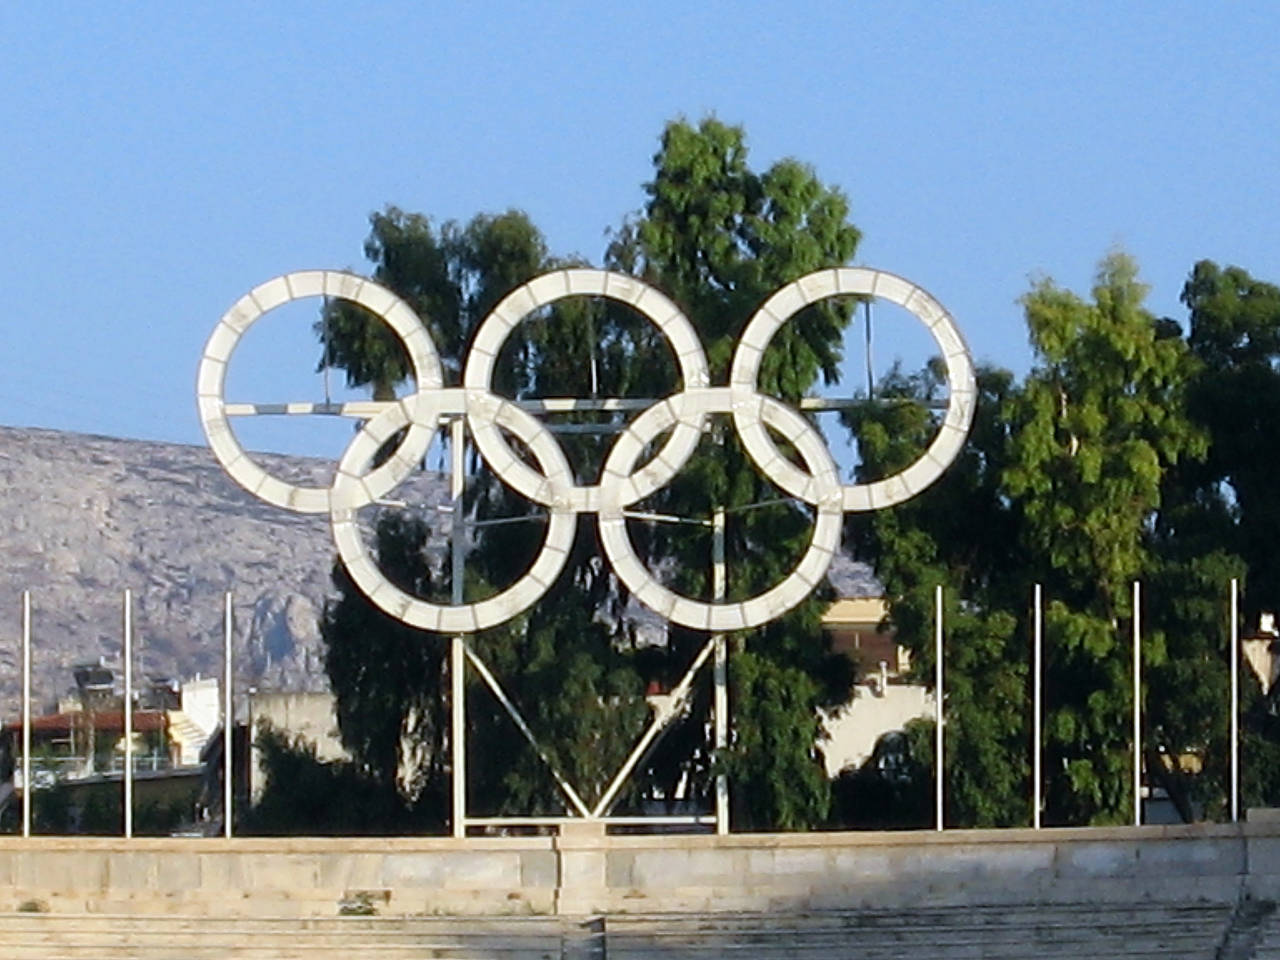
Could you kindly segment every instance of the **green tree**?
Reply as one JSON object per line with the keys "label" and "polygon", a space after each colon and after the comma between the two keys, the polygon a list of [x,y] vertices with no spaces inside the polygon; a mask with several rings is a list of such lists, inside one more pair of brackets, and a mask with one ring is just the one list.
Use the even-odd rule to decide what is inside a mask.
{"label": "green tree", "polygon": [[[442,829],[448,802],[448,775],[446,761],[448,714],[443,694],[447,688],[447,645],[390,617],[363,598],[339,562],[332,573],[339,600],[326,605],[320,624],[325,653],[325,668],[333,688],[341,739],[354,758],[352,770],[343,772],[344,783],[358,777],[366,782],[365,792],[378,797],[377,805],[361,804],[371,823],[381,822],[386,828],[404,822],[410,810],[416,810],[421,829]],[[375,553],[386,576],[401,589],[424,596],[440,596],[441,586],[426,551],[430,530],[421,519],[387,512],[378,518],[375,531]],[[268,738],[266,753],[287,776],[289,786],[302,781],[287,764],[289,756],[282,741]],[[258,818],[263,823],[276,824],[269,811]],[[267,780],[279,780],[272,771]]]}
{"label": "green tree", "polygon": [[[592,617],[608,599],[609,581],[585,559],[584,525],[567,572],[537,610],[472,639],[530,723],[556,767],[593,797],[636,737],[645,711],[640,680],[620,668],[611,631]],[[447,638],[406,627],[377,611],[352,585],[339,565],[334,572],[340,598],[327,609],[322,627],[343,737],[364,773],[417,812],[422,830],[443,827],[448,789],[448,740],[444,668]],[[523,214],[481,215],[464,226],[449,222],[436,229],[428,218],[391,209],[373,216],[366,252],[376,263],[374,275],[419,308],[441,354],[448,384],[460,382],[462,347],[499,298],[520,283],[565,262],[549,259],[542,236]],[[583,390],[584,371],[609,369],[613,354],[626,350],[624,334],[614,331],[606,347],[593,356],[592,324],[605,322],[598,309],[570,302],[539,313],[520,326],[507,341],[495,390],[510,396],[562,395]],[[494,761],[469,765],[469,800],[477,813],[560,813],[565,804],[541,759],[521,739],[498,702],[471,676],[468,694],[468,743],[471,754]],[[489,527],[476,537],[463,596],[468,603],[495,592],[521,575],[539,545],[535,529],[543,511],[519,500],[475,461],[464,511],[469,520],[524,519],[531,522]],[[326,339],[323,361],[347,367],[349,383],[371,386],[376,395],[389,396],[407,373],[407,363],[381,324],[350,303],[329,303],[317,331]],[[439,603],[451,595],[451,574],[430,556],[434,529],[387,511],[378,519],[376,551],[381,567],[402,589]],[[590,458],[593,443],[588,437],[573,451]]]}
{"label": "green tree", "polygon": [[[683,305],[707,347],[715,382],[725,382],[732,343],[755,308],[775,288],[811,270],[848,261],[858,241],[843,197],[798,162],[784,161],[759,174],[748,167],[743,131],[709,119],[698,126],[674,122],[665,130],[645,208],[617,232],[606,255],[607,266],[650,279]],[[520,618],[472,639],[527,717],[554,765],[590,797],[597,797],[638,736],[648,710],[642,695],[649,684],[679,675],[706,636],[672,629],[665,651],[643,650],[625,613],[627,595],[602,562],[592,525],[581,521],[572,554],[552,592]],[[735,775],[738,827],[799,827],[822,822],[829,792],[818,752],[818,705],[845,699],[852,676],[846,662],[821,649],[818,597],[775,624],[734,642],[735,744],[721,766]],[[462,345],[500,295],[535,274],[558,265],[526,218],[514,213],[435,228],[427,218],[391,210],[374,216],[367,250],[377,277],[421,310],[446,362],[446,379],[456,381]],[[668,347],[652,327],[611,303],[566,301],[535,314],[513,332],[497,367],[506,373],[494,389],[516,398],[556,395],[660,396],[678,386]],[[356,612],[364,599],[339,580],[341,596],[326,615],[325,635],[344,738],[368,772],[386,783],[401,760],[386,744],[424,716],[422,698],[437,696],[436,660],[387,682],[372,674],[413,658],[400,649],[416,639],[429,646],[442,638],[394,638],[387,623],[375,628],[388,639],[370,642],[370,615]],[[811,513],[784,504],[741,512],[736,509],[775,498],[721,417],[677,482],[645,505],[704,519],[718,506],[729,511],[730,596],[743,597],[775,582],[807,540]],[[563,801],[538,758],[523,745],[496,703],[474,685],[468,699],[473,811],[529,813],[563,809]],[[542,512],[520,500],[475,462],[467,511],[471,520],[518,519],[523,522],[477,528],[464,599],[475,600],[514,580],[539,546],[528,530]],[[795,401],[820,374],[832,379],[850,304],[832,303],[809,309],[778,333],[762,365],[761,389]],[[706,684],[689,712],[644,764],[624,806],[644,796],[670,798],[680,782],[706,803],[715,772],[706,738]],[[346,368],[349,382],[387,396],[407,373],[403,357],[383,344],[359,309],[332,303],[320,323],[325,363]],[[674,571],[673,585],[692,596],[709,599],[709,536],[676,530],[637,528],[633,535],[653,570]],[[402,575],[411,579],[425,530],[378,530],[381,562],[406,560]],[[576,474],[593,479],[610,441],[582,432],[562,438]],[[443,757],[443,743],[419,731],[412,736],[432,757]],[[448,577],[413,584],[424,595],[438,597]],[[582,424],[615,418],[616,414],[582,413],[569,417]],[[362,647],[373,651],[365,669],[353,662]]]}
{"label": "green tree", "polygon": [[[1280,532],[1280,498],[1273,483],[1280,433],[1280,287],[1257,280],[1243,269],[1201,261],[1194,266],[1181,294],[1189,313],[1188,344],[1200,364],[1189,391],[1188,410],[1211,438],[1207,459],[1176,472],[1167,495],[1179,505],[1161,531],[1181,558],[1193,553],[1197,559],[1182,561],[1189,577],[1209,579],[1219,601],[1192,608],[1203,624],[1201,635],[1223,637],[1215,656],[1199,655],[1205,668],[1193,671],[1195,660],[1188,660],[1173,694],[1192,716],[1214,717],[1214,734],[1205,753],[1205,772],[1193,783],[1193,799],[1221,808],[1228,771],[1227,715],[1221,701],[1227,683],[1225,585],[1232,575],[1248,586],[1241,596],[1242,626],[1257,627],[1260,613],[1275,609],[1280,591],[1280,563],[1272,546]],[[1280,765],[1280,710],[1274,689],[1264,695],[1251,671],[1243,669],[1244,800],[1252,805],[1280,803],[1280,781],[1273,773]]]}
{"label": "green tree", "polygon": [[1188,495],[1201,510],[1200,523],[1224,543],[1230,542],[1248,565],[1251,590],[1245,600],[1245,612],[1254,622],[1260,610],[1273,608],[1280,593],[1280,558],[1273,546],[1280,537],[1280,499],[1273,480],[1280,465],[1280,287],[1258,281],[1238,267],[1220,268],[1209,260],[1196,263],[1181,295],[1190,312],[1188,342],[1200,365],[1190,391],[1189,410],[1212,439],[1206,461],[1183,479]]}
{"label": "green tree", "polygon": [[[1133,616],[1131,584],[1149,570],[1148,534],[1161,505],[1161,483],[1167,471],[1185,459],[1204,456],[1208,438],[1185,414],[1185,392],[1196,365],[1175,327],[1160,322],[1142,307],[1146,292],[1131,258],[1115,253],[1101,262],[1091,304],[1043,280],[1023,299],[1036,363],[1013,409],[1012,461],[1005,484],[1023,513],[1022,537],[1051,601],[1046,612],[1046,821],[1051,822],[1124,822],[1131,807],[1129,716],[1132,708],[1129,624]],[[1144,660],[1156,666],[1167,660],[1166,637],[1161,629],[1144,631]]]}
{"label": "green tree", "polygon": [[[848,221],[848,203],[841,191],[822,185],[810,167],[787,159],[758,174],[749,167],[743,130],[707,119],[697,126],[676,122],[665,129],[643,211],[617,234],[606,258],[610,266],[638,274],[663,289],[685,309],[706,348],[713,383],[727,383],[732,351],[747,320],[772,291],[810,271],[850,261],[861,235]],[[848,661],[825,650],[818,621],[829,596],[820,590],[784,617],[734,641],[731,662],[733,745],[722,766],[732,777],[736,828],[800,828],[824,821],[831,794],[818,752],[818,707],[845,701],[853,678]],[[784,577],[808,542],[811,514],[789,503],[757,507],[781,495],[752,465],[727,417],[716,417],[691,463],[647,505],[660,512],[707,519],[717,507],[727,512],[728,597],[741,598],[758,593]],[[778,331],[765,354],[759,376],[760,391],[793,403],[812,388],[819,375],[830,383],[837,378],[842,334],[853,303],[833,300],[806,309]],[[688,595],[709,599],[708,538],[681,527],[654,530],[649,546],[651,565],[674,564],[675,582]],[[673,627],[671,652],[682,657],[705,640],[705,635]]]}
{"label": "green tree", "polygon": [[[948,824],[968,826],[1012,826],[1029,822],[1029,724],[1025,706],[1027,678],[1025,552],[1018,539],[1021,513],[1002,487],[1010,453],[1009,427],[1003,412],[1017,392],[1010,372],[983,366],[977,371],[978,399],[971,437],[957,461],[927,491],[895,508],[847,518],[845,544],[875,568],[890,600],[890,617],[900,642],[910,649],[916,680],[933,685],[935,589],[944,587],[946,718],[944,753]],[[922,453],[938,429],[935,407],[946,379],[936,359],[919,372],[908,376],[896,368],[878,387],[876,397],[849,411],[843,419],[858,438],[860,482],[872,481],[900,471]],[[913,809],[919,826],[933,822],[932,805],[904,805],[903,796],[932,797],[933,768],[933,722],[921,722],[872,756],[868,766],[842,781],[841,790],[852,793],[842,804],[851,825],[903,824],[902,810]],[[895,799],[889,808],[873,800],[878,793]]]}
{"label": "green tree", "polygon": [[[1046,597],[1044,766],[1046,823],[1120,822],[1131,816],[1131,583],[1146,578],[1143,654],[1147,696],[1144,745],[1149,777],[1167,786],[1187,816],[1212,793],[1213,771],[1190,784],[1190,770],[1215,753],[1224,717],[1212,691],[1221,675],[1220,606],[1225,579],[1235,567],[1208,523],[1189,524],[1187,498],[1177,490],[1204,456],[1208,436],[1187,414],[1187,396],[1200,368],[1175,324],[1155,318],[1142,307],[1145,294],[1131,259],[1115,254],[1102,261],[1091,303],[1042,280],[1023,299],[1036,364],[1022,385],[995,371],[980,371],[978,415],[966,450],[949,472],[919,498],[868,519],[852,518],[850,541],[876,566],[891,599],[891,617],[924,680],[932,676],[933,590],[947,588],[947,817],[955,825],[1021,824],[1029,821],[1029,651],[1031,586],[1041,582]],[[933,400],[940,378],[931,370],[890,379],[877,402],[852,412],[867,480],[901,468],[923,449],[936,426],[917,404],[892,404],[896,397]],[[923,775],[932,744],[917,733],[904,743],[929,754],[894,768]]]}

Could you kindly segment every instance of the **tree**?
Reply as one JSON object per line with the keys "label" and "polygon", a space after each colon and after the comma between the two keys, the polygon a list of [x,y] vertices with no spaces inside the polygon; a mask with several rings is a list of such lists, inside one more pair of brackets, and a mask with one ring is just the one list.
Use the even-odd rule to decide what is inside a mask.
{"label": "tree", "polygon": [[[1242,593],[1241,612],[1245,625],[1256,626],[1262,612],[1275,609],[1280,591],[1280,562],[1273,547],[1280,532],[1280,499],[1273,484],[1280,433],[1280,287],[1253,279],[1245,270],[1202,261],[1195,265],[1181,294],[1189,313],[1188,344],[1200,364],[1189,390],[1188,411],[1211,438],[1207,459],[1177,472],[1169,487],[1179,506],[1164,533],[1167,540],[1177,542],[1183,554],[1193,552],[1201,556],[1189,576],[1210,578],[1220,594],[1232,575],[1249,587]],[[1243,670],[1244,799],[1249,805],[1280,803],[1280,781],[1273,775],[1280,760],[1280,712],[1275,689],[1265,695],[1250,671]],[[1217,790],[1199,789],[1193,799],[1221,808],[1227,775],[1227,718],[1220,699],[1227,682],[1225,638],[1221,649],[1192,680],[1185,669],[1175,697],[1217,721],[1202,782],[1219,785]],[[1225,634],[1224,601],[1199,608],[1204,634]]]}
{"label": "tree", "polygon": [[[1146,534],[1161,503],[1161,483],[1166,470],[1185,458],[1203,457],[1207,439],[1185,415],[1184,392],[1194,366],[1184,342],[1142,307],[1147,289],[1138,282],[1136,266],[1130,258],[1115,253],[1101,262],[1092,305],[1042,280],[1023,300],[1037,362],[1011,412],[1014,420],[1012,464],[1006,472],[1006,485],[1023,512],[1022,540],[1038,561],[1035,569],[1051,599],[1046,612],[1047,708],[1045,719],[1048,822],[1123,822],[1132,803],[1128,769],[1132,749],[1126,721],[1131,708],[1128,625],[1132,617],[1131,583],[1147,570]],[[1164,634],[1152,631],[1145,636],[1145,655],[1153,664],[1164,660]]]}
{"label": "tree", "polygon": [[[1006,374],[982,370],[977,420],[966,451],[943,478],[917,498],[865,521],[854,518],[852,542],[875,564],[891,598],[891,617],[925,678],[932,674],[933,588],[947,587],[947,788],[949,821],[959,825],[1021,824],[1029,821],[1029,649],[1031,584],[1041,582],[1046,597],[1044,770],[1046,823],[1121,822],[1130,817],[1131,583],[1149,579],[1142,653],[1148,694],[1144,744],[1149,776],[1165,785],[1188,812],[1206,780],[1192,790],[1181,762],[1211,757],[1222,718],[1204,685],[1221,671],[1220,631],[1212,626],[1231,561],[1216,542],[1188,537],[1183,497],[1174,495],[1177,477],[1195,470],[1207,447],[1207,435],[1187,414],[1187,394],[1199,367],[1174,323],[1157,319],[1142,307],[1145,292],[1130,258],[1115,254],[1102,261],[1091,303],[1042,280],[1023,299],[1036,365],[1021,385]],[[876,403],[853,412],[866,478],[881,476],[918,456],[934,427],[918,406],[885,404],[896,396],[931,400],[940,379],[928,370],[914,377],[892,377]],[[919,756],[899,769],[924,771]],[[933,751],[918,734],[908,744]]]}
{"label": "tree", "polygon": [[[858,241],[844,197],[796,161],[782,161],[761,174],[749,169],[743,131],[709,119],[701,124],[672,123],[663,134],[645,209],[615,233],[605,263],[655,283],[682,305],[704,341],[717,382],[725,382],[733,341],[755,308],[775,288],[811,270],[848,261]],[[589,796],[598,795],[637,737],[648,711],[643,692],[682,671],[706,637],[673,628],[664,651],[644,650],[626,613],[628,596],[602,562],[591,524],[581,521],[572,554],[552,592],[522,616],[472,640],[525,714],[556,767]],[[642,796],[672,798],[679,784],[706,803],[717,770],[734,773],[738,827],[802,827],[823,821],[829,794],[818,751],[818,705],[845,699],[852,677],[846,662],[823,651],[818,624],[822,598],[813,598],[783,620],[733,642],[735,742],[730,755],[713,764],[707,738],[705,684],[690,711],[639,769],[637,786],[620,802],[633,804]],[[435,228],[427,218],[390,209],[374,216],[366,253],[375,264],[375,276],[421,310],[445,361],[446,379],[455,382],[464,343],[498,297],[533,275],[565,262],[551,259],[536,229],[516,212]],[[656,330],[613,303],[564,301],[538,313],[513,331],[498,365],[507,375],[494,389],[514,398],[562,395],[660,396],[678,387],[668,348]],[[408,734],[431,758],[444,756],[435,728],[417,726],[440,680],[436,661],[419,663],[389,684],[374,675],[401,666],[407,643],[438,644],[440,638],[395,638],[393,627],[357,610],[365,600],[339,580],[341,597],[326,614],[325,636],[344,740],[369,772],[389,783],[391,733]],[[680,477],[645,506],[706,518],[716,506],[729,510],[730,597],[742,597],[774,582],[808,539],[809,513],[790,505],[732,512],[777,496],[750,463],[724,417],[719,419]],[[476,689],[468,698],[473,809],[529,813],[563,809],[563,801],[537,757],[523,745],[513,754],[514,731],[493,701]],[[468,601],[512,582],[537,548],[527,528],[540,514],[475,463],[467,515],[476,522],[505,517],[523,522],[478,529],[469,562]],[[820,374],[833,378],[850,304],[830,303],[807,310],[777,334],[762,366],[761,389],[794,402]],[[408,369],[357,307],[331,303],[320,323],[324,363],[345,368],[349,381],[387,397]],[[651,569],[674,572],[674,586],[691,596],[709,598],[709,537],[680,530],[636,528],[634,536]],[[576,474],[593,478],[608,447],[599,437],[580,433],[564,442]],[[419,531],[379,529],[380,560],[408,560],[400,575],[411,579]],[[352,663],[362,645],[373,650],[365,666]],[[414,584],[428,595],[442,587],[442,580]],[[614,414],[586,413],[578,421],[613,419]],[[371,629],[387,639],[369,643]]]}
{"label": "tree", "polygon": [[1280,288],[1255,280],[1238,267],[1221,268],[1208,260],[1196,263],[1181,295],[1190,312],[1188,343],[1200,366],[1189,393],[1189,412],[1211,438],[1207,459],[1185,483],[1208,519],[1216,520],[1214,535],[1232,542],[1249,567],[1251,590],[1245,601],[1246,614],[1255,621],[1259,611],[1273,607],[1280,594],[1280,558],[1273,547],[1280,535],[1280,497],[1275,490],[1274,477],[1280,465],[1280,317]]}
{"label": "tree", "polygon": [[[966,826],[1019,826],[1029,821],[1029,725],[1024,703],[1027,681],[1025,551],[1019,543],[1020,512],[1002,487],[1010,452],[1009,426],[1003,412],[1017,392],[1010,372],[985,366],[977,371],[978,398],[974,425],[964,451],[939,480],[920,495],[889,510],[847,518],[845,543],[875,568],[890,600],[890,616],[900,642],[909,647],[917,681],[931,684],[934,673],[935,588],[944,587],[946,625],[946,740],[944,751],[948,823]],[[894,370],[877,388],[877,395],[845,414],[844,421],[859,439],[858,479],[866,483],[900,471],[921,454],[939,427],[929,404],[938,400],[945,378],[936,359],[916,375]],[[934,765],[932,722],[918,722],[905,735],[878,749],[866,768],[841,783],[852,794],[843,804],[854,825],[902,824],[903,796],[931,797]],[[896,799],[889,810],[867,799],[879,793]],[[921,826],[932,822],[932,807],[915,807]]]}
{"label": "tree", "polygon": [[[639,678],[619,670],[611,632],[592,617],[608,600],[608,581],[586,562],[583,528],[568,571],[540,606],[515,622],[473,638],[473,645],[490,663],[546,748],[553,765],[590,796],[599,792],[637,734],[645,710]],[[340,729],[364,772],[419,811],[421,828],[443,827],[448,787],[448,747],[443,675],[447,638],[406,627],[373,608],[337,566],[334,576],[341,596],[325,613],[326,666],[338,700]],[[520,283],[563,263],[549,259],[542,236],[523,214],[481,215],[463,227],[451,222],[436,229],[428,218],[392,210],[372,216],[366,253],[376,261],[375,276],[419,309],[440,351],[448,383],[459,382],[463,346],[500,297]],[[501,706],[471,677],[468,699],[468,736],[472,754],[494,760],[470,765],[469,796],[474,812],[561,813],[564,800],[538,755],[522,742]],[[568,302],[534,316],[507,340],[497,391],[516,397],[580,391],[594,341],[583,334],[600,311]],[[376,396],[391,396],[409,369],[399,350],[386,347],[387,331],[358,307],[339,301],[328,305],[317,331],[325,338],[323,362],[346,366],[351,384],[372,386]],[[429,557],[433,531],[422,522],[407,522],[388,512],[378,520],[376,553],[383,570],[406,591],[442,603],[451,595],[451,573]],[[524,571],[538,545],[527,524],[492,527],[477,535],[463,596],[468,603],[500,589]],[[526,519],[536,524],[542,512],[517,498],[476,462],[465,508],[469,520]],[[415,782],[404,782],[404,770],[415,771]],[[613,337],[615,351],[625,337]]]}
{"label": "tree", "polygon": [[[851,260],[861,235],[848,221],[848,202],[841,192],[821,184],[810,167],[787,159],[758,174],[749,168],[743,130],[706,119],[697,127],[678,121],[665,129],[644,211],[617,234],[606,258],[610,266],[638,274],[663,289],[684,308],[706,347],[713,383],[726,383],[733,349],[747,320],[772,291],[811,271]],[[848,662],[824,649],[818,622],[827,596],[817,592],[786,616],[746,636],[734,637],[731,660],[734,742],[721,767],[733,778],[734,822],[739,829],[799,828],[823,822],[829,803],[829,788],[816,747],[820,732],[817,707],[845,701],[853,678]],[[791,504],[755,507],[780,495],[753,467],[727,417],[714,418],[695,458],[676,479],[651,499],[654,511],[707,519],[716,508],[727,511],[728,597],[748,597],[777,582],[793,566],[809,537],[809,514]],[[762,361],[758,389],[794,404],[822,375],[829,383],[837,378],[841,338],[852,309],[851,302],[827,301],[802,312],[777,332]],[[674,564],[676,584],[689,595],[709,599],[708,538],[679,527],[655,530],[649,548],[651,566]],[[706,636],[674,628],[669,649],[674,658],[685,662]]]}

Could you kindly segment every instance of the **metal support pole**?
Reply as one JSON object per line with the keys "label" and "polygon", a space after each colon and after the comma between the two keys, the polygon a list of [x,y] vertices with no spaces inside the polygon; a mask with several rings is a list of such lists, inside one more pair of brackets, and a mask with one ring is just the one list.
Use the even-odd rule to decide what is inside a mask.
{"label": "metal support pole", "polygon": [[[727,641],[724,634],[715,634],[714,639],[714,663],[713,672],[714,694],[714,746],[717,759],[721,759],[728,743]],[[723,508],[716,508],[713,517],[713,557],[712,574],[713,600],[724,601],[726,594],[725,538],[725,514]],[[715,797],[716,834],[725,836],[729,831],[729,801],[727,776],[722,773],[716,777]]]}
{"label": "metal support pole", "polygon": [[1141,826],[1141,655],[1140,644],[1141,628],[1140,605],[1140,583],[1135,580],[1133,584],[1133,805],[1134,826]]}
{"label": "metal support pole", "polygon": [[29,591],[23,591],[22,598],[23,668],[22,707],[22,721],[23,725],[22,748],[23,761],[22,766],[23,797],[22,802],[22,830],[24,838],[31,836],[32,805],[31,734],[31,608]]}
{"label": "metal support pole", "polygon": [[233,616],[232,595],[229,591],[224,594],[224,655],[223,710],[223,836],[229,840],[233,833],[233,784],[234,776],[233,747],[233,727],[234,723],[232,679],[233,675],[232,652],[233,630]]}
{"label": "metal support pole", "polygon": [[472,666],[491,690],[543,762],[547,765],[553,777],[574,809],[582,819],[592,820],[599,819],[592,812],[539,744],[531,729],[487,666],[460,638],[460,642]]}
{"label": "metal support pole", "polygon": [[871,300],[869,299],[864,302],[865,360],[867,388],[867,399],[871,400],[874,396],[874,371],[872,353],[872,327]]}
{"label": "metal support pole", "polygon": [[1238,578],[1232,578],[1230,589],[1230,710],[1230,774],[1231,819],[1234,824],[1239,821],[1239,653],[1240,648],[1238,606]]}
{"label": "metal support pole", "polygon": [[[466,832],[465,667],[465,644],[462,636],[453,636],[450,647],[452,795],[452,833],[454,837],[463,838]],[[465,532],[463,510],[465,484],[464,467],[464,420],[460,416],[450,423],[452,519],[451,538],[451,598],[454,605],[463,603]]]}
{"label": "metal support pole", "polygon": [[935,805],[936,817],[935,830],[940,831],[944,830],[943,745],[943,589],[939,584],[935,589]]}
{"label": "metal support pole", "polygon": [[[132,666],[132,598],[130,589],[125,589],[123,601],[123,646],[124,690],[123,717],[124,752],[123,800],[124,812],[124,836],[131,839],[133,832],[133,741]],[[95,722],[91,714],[90,724]]]}
{"label": "metal support pole", "polygon": [[1032,776],[1033,782],[1032,800],[1033,810],[1033,829],[1041,829],[1042,783],[1042,662],[1043,628],[1042,585],[1037,583],[1034,587],[1033,620],[1033,738],[1032,742],[1033,770]]}
{"label": "metal support pole", "polygon": [[[654,717],[622,766],[589,814],[592,819],[604,817],[609,813],[614,800],[635,767],[647,754],[652,745],[666,730],[668,726],[683,710],[688,700],[693,681],[716,647],[716,639],[713,635],[703,646],[679,682],[668,695],[666,705],[657,707]],[[531,739],[535,749],[542,749]]]}

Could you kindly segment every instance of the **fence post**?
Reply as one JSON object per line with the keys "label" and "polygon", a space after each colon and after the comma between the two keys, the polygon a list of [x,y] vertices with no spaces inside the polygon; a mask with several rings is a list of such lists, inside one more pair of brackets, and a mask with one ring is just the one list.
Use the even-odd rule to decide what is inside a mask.
{"label": "fence post", "polygon": [[1231,819],[1233,823],[1239,822],[1239,651],[1240,647],[1238,605],[1238,579],[1232,577],[1230,587],[1230,705],[1231,709],[1230,730],[1230,777]]}
{"label": "fence post", "polygon": [[1141,652],[1140,647],[1141,627],[1140,604],[1141,599],[1140,582],[1135,580],[1133,584],[1133,769],[1133,817],[1135,826],[1141,826]]}
{"label": "fence post", "polygon": [[944,805],[943,720],[943,587],[939,584],[935,589],[935,781],[935,806],[936,818],[935,829],[941,832],[944,828]]}

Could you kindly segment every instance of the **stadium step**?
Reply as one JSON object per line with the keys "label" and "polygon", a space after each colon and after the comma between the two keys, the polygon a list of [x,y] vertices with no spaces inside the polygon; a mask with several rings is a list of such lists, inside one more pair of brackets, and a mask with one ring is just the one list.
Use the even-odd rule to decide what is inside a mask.
{"label": "stadium step", "polygon": [[[1235,911],[1230,905],[1144,902],[1125,904],[1039,904],[795,913],[611,915],[604,918],[368,916],[316,918],[276,918],[80,913],[0,913],[0,955],[7,960],[208,960],[307,960],[346,955],[386,960],[707,960],[724,957],[733,960],[881,960],[926,957],[936,960],[1041,960],[1085,956],[1093,960],[1211,959],[1224,956]],[[1274,915],[1262,922],[1258,958],[1280,960],[1280,918]]]}

